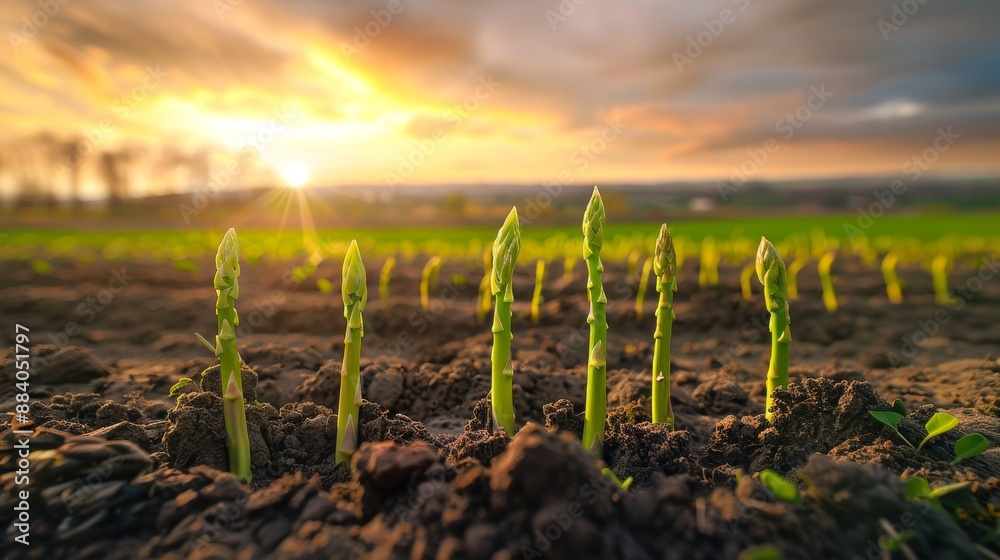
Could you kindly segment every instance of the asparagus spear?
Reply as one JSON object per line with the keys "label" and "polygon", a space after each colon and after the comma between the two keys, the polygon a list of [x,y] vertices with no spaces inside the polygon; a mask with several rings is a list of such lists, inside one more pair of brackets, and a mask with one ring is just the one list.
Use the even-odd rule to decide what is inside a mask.
{"label": "asparagus spear", "polygon": [[590,329],[587,390],[584,427],[582,444],[586,449],[598,458],[602,455],[606,410],[606,357],[607,335],[606,306],[607,300],[602,281],[603,264],[600,259],[600,253],[603,243],[606,212],[599,192],[596,186],[585,212],[582,229],[584,235],[583,256],[587,264],[588,276],[588,297],[591,307],[588,319]]}
{"label": "asparagus spear", "polygon": [[479,291],[479,298],[476,309],[476,315],[477,323],[483,323],[492,308],[491,280],[492,264],[492,250],[484,250],[483,256],[484,275],[480,284]]}
{"label": "asparagus spear", "polygon": [[788,357],[791,340],[790,323],[788,309],[786,275],[785,265],[774,247],[767,239],[762,237],[756,258],[756,269],[757,277],[764,287],[765,304],[770,314],[769,329],[772,335],[772,348],[766,384],[766,407],[765,416],[769,422],[772,418],[773,392],[776,387],[786,388],[788,384]]}
{"label": "asparagus spear", "polygon": [[492,254],[492,270],[490,275],[491,293],[496,299],[492,329],[494,341],[492,351],[491,399],[494,423],[494,429],[503,429],[511,438],[515,432],[515,422],[512,391],[513,374],[511,352],[512,331],[511,322],[513,297],[512,280],[515,265],[520,249],[520,231],[516,207],[509,213],[494,242]]}
{"label": "asparagus spear", "polygon": [[535,285],[531,305],[531,322],[535,325],[539,324],[541,313],[541,305],[543,301],[543,291],[546,267],[545,259],[539,259],[536,263]]}
{"label": "asparagus spear", "polygon": [[420,286],[420,296],[421,306],[424,311],[430,311],[430,293],[437,281],[441,263],[441,259],[437,256],[433,256],[426,264],[422,272],[422,276]]}
{"label": "asparagus spear", "polygon": [[386,260],[380,272],[379,283],[379,301],[387,301],[391,294],[391,276],[396,266],[397,262],[395,256],[389,256]]}
{"label": "asparagus spear", "polygon": [[896,304],[902,303],[903,298],[900,284],[896,270],[898,259],[897,255],[892,252],[888,252],[884,257],[881,264],[881,269],[884,279],[888,298],[891,303]]}
{"label": "asparagus spear", "polygon": [[248,482],[252,479],[248,433],[246,423],[242,386],[241,359],[237,348],[235,328],[240,325],[235,302],[239,295],[238,277],[240,273],[239,258],[239,243],[235,230],[230,227],[220,244],[216,257],[217,272],[214,278],[214,286],[217,292],[216,311],[218,323],[218,331],[214,347],[203,337],[196,333],[197,338],[218,357],[220,364],[220,374],[223,392],[224,415],[230,472]]}
{"label": "asparagus spear", "polygon": [[835,258],[835,252],[831,249],[821,257],[818,264],[818,272],[821,280],[822,294],[823,301],[826,308],[830,313],[836,312],[838,308],[838,304],[834,288],[833,278],[831,271],[832,264]]}
{"label": "asparagus spear", "polygon": [[672,324],[676,316],[673,309],[673,294],[677,290],[676,259],[673,242],[667,224],[662,224],[656,243],[653,264],[656,279],[656,289],[659,294],[659,299],[656,311],[656,327],[654,335],[652,374],[652,415],[654,423],[666,423],[673,427],[674,419],[670,398],[670,347]]}
{"label": "asparagus spear", "polygon": [[352,241],[344,261],[342,273],[343,278],[342,293],[344,304],[344,315],[347,320],[345,338],[344,361],[342,367],[338,414],[338,424],[336,448],[336,462],[347,464],[359,444],[359,408],[361,404],[360,363],[361,345],[364,334],[362,315],[367,299],[366,273],[356,241]]}
{"label": "asparagus spear", "polygon": [[643,263],[640,275],[635,304],[636,319],[637,323],[641,324],[644,317],[644,306],[645,296],[648,286],[648,280],[653,268],[653,262],[655,257],[647,257]]}

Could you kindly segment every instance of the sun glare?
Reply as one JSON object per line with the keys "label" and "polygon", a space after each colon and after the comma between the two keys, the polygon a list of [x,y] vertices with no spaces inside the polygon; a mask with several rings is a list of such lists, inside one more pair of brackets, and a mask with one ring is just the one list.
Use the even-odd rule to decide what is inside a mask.
{"label": "sun glare", "polygon": [[298,189],[303,187],[307,182],[309,178],[309,172],[307,167],[303,164],[299,162],[291,162],[284,165],[280,168],[280,174],[285,183],[290,187]]}

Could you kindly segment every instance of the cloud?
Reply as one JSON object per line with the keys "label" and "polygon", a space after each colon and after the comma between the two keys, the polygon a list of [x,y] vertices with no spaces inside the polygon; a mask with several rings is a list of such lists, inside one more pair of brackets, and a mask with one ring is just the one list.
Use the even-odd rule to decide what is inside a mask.
{"label": "cloud", "polygon": [[[500,3],[406,0],[313,0],[240,2],[222,14],[213,3],[190,0],[172,2],[97,0],[84,4],[68,3],[16,51],[0,59],[0,125],[18,134],[72,135],[113,114],[113,102],[141,82],[146,67],[160,65],[171,76],[116,128],[117,141],[131,137],[223,143],[254,128],[278,106],[294,105],[303,115],[286,141],[322,160],[323,151],[384,150],[384,156],[344,158],[358,162],[393,161],[438,127],[453,127],[448,112],[474,92],[479,77],[489,75],[502,84],[456,130],[456,140],[426,167],[426,181],[450,181],[450,161],[459,175],[545,180],[565,162],[572,150],[598,133],[609,115],[618,115],[629,128],[592,169],[652,180],[680,175],[721,176],[749,150],[775,134],[776,123],[805,104],[811,87],[824,84],[836,95],[790,137],[762,175],[840,168],[845,174],[895,166],[899,155],[918,148],[941,125],[965,131],[953,161],[980,170],[1000,167],[988,154],[1000,115],[1000,38],[993,29],[1000,6],[967,0],[941,5],[923,2],[902,12],[902,0],[873,0],[865,3],[735,0],[680,4],[646,0],[618,3],[517,0]],[[39,7],[31,0],[16,0],[0,17],[0,24],[16,35]],[[370,181],[384,170],[344,165],[337,170]],[[527,164],[512,170],[511,157],[524,157]]]}

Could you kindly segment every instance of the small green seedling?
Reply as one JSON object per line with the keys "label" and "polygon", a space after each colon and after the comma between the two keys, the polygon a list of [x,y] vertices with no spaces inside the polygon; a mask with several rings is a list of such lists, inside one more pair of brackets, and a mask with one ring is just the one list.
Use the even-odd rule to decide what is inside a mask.
{"label": "small green seedling", "polygon": [[590,325],[590,333],[588,351],[588,369],[583,437],[582,441],[584,448],[596,457],[602,456],[607,404],[606,373],[607,331],[606,308],[607,298],[603,287],[602,276],[604,268],[600,258],[600,253],[604,242],[605,208],[596,185],[585,212],[582,228],[584,237],[582,254],[586,262],[588,274],[588,298],[590,305],[590,311],[587,320]]}
{"label": "small green seedling", "polygon": [[719,280],[718,271],[718,266],[721,258],[717,250],[714,238],[710,236],[703,238],[701,248],[701,252],[699,266],[699,287],[703,288],[717,285]]}
{"label": "small green seedling", "polygon": [[235,230],[231,228],[226,233],[219,247],[216,257],[217,272],[214,278],[214,286],[217,292],[216,308],[218,331],[214,346],[196,332],[196,337],[219,359],[223,396],[224,421],[226,430],[230,472],[249,483],[252,478],[249,439],[245,416],[245,404],[242,388],[241,359],[237,349],[236,328],[240,325],[235,303],[239,295],[238,277],[240,273],[239,258],[239,243]]}
{"label": "small green seedling", "polygon": [[925,427],[928,433],[917,447],[917,451],[920,451],[927,442],[934,438],[944,434],[958,426],[959,420],[952,415],[945,412],[938,412],[931,417],[925,425]]}
{"label": "small green seedling", "polygon": [[641,269],[641,275],[639,279],[635,304],[636,320],[640,325],[644,317],[644,303],[648,285],[648,280],[653,268],[653,257],[648,257],[644,262]]}
{"label": "small green seedling", "polygon": [[546,264],[543,259],[539,259],[536,263],[535,283],[531,305],[531,322],[535,325],[539,325],[541,314],[541,306],[543,302],[543,291],[546,268]]}
{"label": "small green seedling", "polygon": [[177,406],[179,406],[181,397],[182,396],[181,391],[190,384],[193,383],[193,379],[188,377],[181,377],[175,384],[171,386],[168,396],[173,398],[176,394]]}
{"label": "small green seedling", "polygon": [[352,242],[344,260],[342,272],[342,296],[344,304],[344,315],[347,320],[344,343],[344,359],[341,371],[341,379],[338,414],[338,424],[335,456],[338,463],[348,463],[359,444],[359,408],[362,403],[360,376],[360,363],[362,339],[364,335],[363,320],[363,311],[368,297],[366,273],[356,240]]}
{"label": "small green seedling", "polygon": [[773,393],[776,388],[788,388],[788,360],[791,337],[785,266],[775,247],[763,236],[757,252],[755,266],[758,279],[764,287],[765,304],[770,314],[769,330],[772,336],[771,354],[766,383],[766,405],[765,416],[768,421],[772,421]]}
{"label": "small green seedling", "polygon": [[384,263],[379,275],[379,297],[380,301],[387,301],[391,295],[391,277],[397,263],[395,256],[389,256]]}
{"label": "small green seedling", "polygon": [[653,352],[651,410],[653,423],[665,423],[673,427],[675,420],[670,397],[670,351],[673,322],[676,318],[673,306],[674,293],[678,288],[676,272],[677,268],[676,255],[672,238],[667,225],[662,224],[655,246],[653,260],[653,267],[656,278],[656,289],[659,294],[657,308],[655,312],[656,322]]}
{"label": "small green seedling", "polygon": [[624,480],[620,479],[610,468],[604,467],[601,472],[612,479],[622,489],[626,491],[628,490],[633,482],[633,477],[631,476],[626,477]]}
{"label": "small green seedling", "polygon": [[949,464],[954,465],[965,459],[977,456],[988,449],[990,445],[989,440],[981,434],[977,433],[970,433],[960,439],[955,445],[955,459]]}
{"label": "small green seedling", "polygon": [[823,303],[830,314],[836,312],[838,308],[838,304],[835,292],[833,279],[831,271],[832,265],[836,255],[834,251],[827,251],[820,259],[818,263],[818,271],[821,281]]}
{"label": "small green seedling", "polygon": [[[880,422],[893,429],[905,443],[918,452],[932,439],[950,431],[958,425],[958,419],[947,412],[937,412],[924,425],[928,433],[916,447],[901,434],[898,428],[898,424],[905,416],[907,412],[906,407],[900,399],[896,399],[893,403],[893,411],[869,411],[870,415]],[[973,443],[974,439],[968,442]]]}
{"label": "small green seedling", "polygon": [[922,500],[927,500],[940,508],[939,499],[948,494],[965,488],[970,486],[971,482],[962,482],[945,485],[932,489],[927,480],[921,477],[917,476],[905,479],[904,491],[906,499],[911,501]]}
{"label": "small green seedling", "polygon": [[890,427],[904,442],[912,448],[916,449],[914,445],[901,434],[898,429],[898,424],[905,416],[895,411],[869,411],[869,414],[877,420],[885,425]]}
{"label": "small green seedling", "polygon": [[512,390],[513,373],[511,344],[513,338],[511,322],[513,298],[512,279],[521,244],[520,230],[516,207],[510,211],[493,244],[492,255],[492,268],[490,276],[491,294],[496,299],[493,326],[492,324],[493,344],[491,355],[492,368],[491,385],[491,400],[495,430],[503,429],[509,437],[513,437],[516,430]]}
{"label": "small green seedling", "polygon": [[775,471],[768,469],[764,469],[760,474],[760,482],[771,491],[777,499],[783,502],[793,504],[801,504],[803,501],[800,493],[796,485]]}
{"label": "small green seedling", "polygon": [[420,298],[421,306],[424,311],[430,311],[430,292],[437,282],[441,264],[441,259],[437,256],[433,256],[426,264],[422,272],[420,287]]}

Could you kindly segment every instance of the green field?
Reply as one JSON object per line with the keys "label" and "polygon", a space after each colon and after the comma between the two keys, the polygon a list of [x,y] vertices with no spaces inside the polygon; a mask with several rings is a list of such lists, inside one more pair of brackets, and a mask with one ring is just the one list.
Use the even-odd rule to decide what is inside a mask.
{"label": "green field", "polygon": [[[670,224],[673,236],[697,243],[709,236],[721,241],[740,239],[757,241],[762,235],[776,241],[792,238],[807,238],[819,231],[846,243],[851,226],[872,240],[882,238],[883,243],[925,243],[943,239],[979,239],[983,247],[996,247],[1000,241],[1000,214],[950,214],[887,216],[864,222],[856,214],[735,219],[712,219],[677,221]],[[212,255],[224,231],[140,230],[75,231],[67,229],[15,230],[0,234],[0,259],[15,260],[60,257],[90,260],[96,258],[180,261]],[[317,247],[326,247],[335,255],[352,239],[358,239],[365,254],[430,253],[449,255],[475,255],[488,247],[500,222],[473,228],[400,228],[321,230],[309,235],[299,230],[273,231],[242,229],[238,232],[246,255],[252,259],[266,255],[279,259],[299,258]],[[534,227],[529,223],[522,223],[522,237],[526,244],[535,247],[534,256],[557,256],[565,247],[579,242],[580,230],[574,227]],[[644,243],[656,236],[659,223],[614,223],[606,225],[605,235],[608,245],[620,247]]]}

